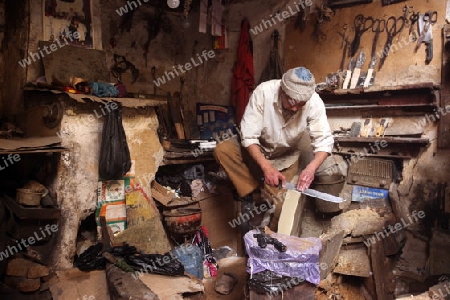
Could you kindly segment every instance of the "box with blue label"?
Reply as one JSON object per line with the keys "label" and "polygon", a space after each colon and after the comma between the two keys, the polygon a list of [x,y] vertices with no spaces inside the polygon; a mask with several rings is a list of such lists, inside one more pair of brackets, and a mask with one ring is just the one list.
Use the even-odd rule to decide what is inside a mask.
{"label": "box with blue label", "polygon": [[369,187],[354,185],[352,193],[352,202],[359,202],[361,208],[365,208],[369,207],[379,212],[386,212],[391,211],[390,207],[389,198],[389,194],[388,190],[384,189],[373,188]]}

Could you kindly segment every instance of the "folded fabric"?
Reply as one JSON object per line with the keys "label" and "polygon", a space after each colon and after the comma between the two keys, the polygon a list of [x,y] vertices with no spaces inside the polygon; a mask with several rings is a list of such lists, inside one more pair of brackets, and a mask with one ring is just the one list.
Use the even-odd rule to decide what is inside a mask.
{"label": "folded fabric", "polygon": [[102,82],[90,82],[89,85],[92,94],[98,97],[116,97],[120,94],[119,93],[118,89],[113,85],[108,83]]}

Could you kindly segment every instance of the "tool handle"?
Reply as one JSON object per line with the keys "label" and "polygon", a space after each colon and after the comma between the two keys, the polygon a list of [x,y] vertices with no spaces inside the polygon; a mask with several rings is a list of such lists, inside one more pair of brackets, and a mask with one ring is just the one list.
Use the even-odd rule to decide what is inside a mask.
{"label": "tool handle", "polygon": [[366,88],[369,86],[373,73],[374,70],[372,69],[368,69],[367,75],[365,79],[363,87]]}
{"label": "tool handle", "polygon": [[433,57],[433,40],[431,39],[430,41],[426,42],[425,41],[426,47],[426,64],[428,64],[432,61]]}
{"label": "tool handle", "polygon": [[356,86],[358,82],[360,75],[361,69],[359,68],[355,68],[355,70],[353,72],[351,80],[350,89],[354,89]]}
{"label": "tool handle", "polygon": [[351,73],[352,73],[349,69],[348,71],[347,69],[345,78],[342,89],[348,89],[348,87],[351,77]]}

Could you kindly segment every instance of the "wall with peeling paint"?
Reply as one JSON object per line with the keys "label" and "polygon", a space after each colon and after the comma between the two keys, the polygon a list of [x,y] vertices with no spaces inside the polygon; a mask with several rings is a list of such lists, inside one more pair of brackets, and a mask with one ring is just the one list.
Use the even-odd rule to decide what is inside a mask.
{"label": "wall with peeling paint", "polygon": [[[97,204],[97,190],[99,178],[98,173],[102,130],[104,120],[103,116],[107,111],[104,107],[91,103],[81,104],[66,97],[62,100],[49,92],[48,97],[40,97],[45,101],[63,101],[65,109],[60,128],[55,129],[62,140],[62,146],[69,150],[61,154],[56,177],[53,188],[57,193],[57,202],[61,210],[61,217],[56,245],[57,249],[54,253],[53,261],[57,269],[67,269],[72,267],[73,259],[75,253],[79,223],[95,211]],[[123,107],[122,111],[123,123],[131,156],[135,161],[135,180],[142,188],[143,200],[136,205],[127,208],[128,226],[130,227],[142,225],[155,217],[159,217],[159,213],[151,196],[150,184],[162,162],[163,152],[157,133],[158,122],[154,107],[136,109]],[[39,115],[32,124],[35,131],[46,127]],[[27,94],[27,102],[31,107],[35,101],[31,94]],[[163,239],[165,234],[162,230],[160,234]]]}

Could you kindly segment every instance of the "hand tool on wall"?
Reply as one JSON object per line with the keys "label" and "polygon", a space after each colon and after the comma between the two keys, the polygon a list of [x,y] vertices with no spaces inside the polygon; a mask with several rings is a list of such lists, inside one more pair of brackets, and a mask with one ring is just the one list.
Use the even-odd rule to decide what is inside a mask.
{"label": "hand tool on wall", "polygon": [[384,31],[386,27],[386,21],[383,19],[376,19],[373,21],[372,32],[374,32],[375,33],[371,51],[371,56],[372,60],[375,56],[376,59],[376,50],[379,38],[381,32],[385,32]]}
{"label": "hand tool on wall", "polygon": [[446,14],[445,19],[447,23],[450,23],[450,0],[447,0],[446,10]]}
{"label": "hand tool on wall", "polygon": [[419,36],[414,52],[416,53],[420,47],[423,42],[426,46],[426,64],[428,64],[432,61],[433,57],[433,42],[432,27],[437,21],[437,11],[430,11],[422,15],[419,14],[418,20],[419,32]]}
{"label": "hand tool on wall", "polygon": [[376,63],[377,59],[376,56],[373,56],[369,65],[369,67],[366,78],[364,82],[363,87],[366,88],[369,86],[373,73]]}
{"label": "hand tool on wall", "polygon": [[365,61],[366,57],[365,58],[365,53],[361,50],[357,60],[355,68],[353,72],[350,85],[350,89],[354,89],[358,83],[360,76],[361,72],[361,68],[363,65]]}
{"label": "hand tool on wall", "polygon": [[374,21],[372,17],[369,17],[365,18],[364,15],[360,14],[355,17],[354,21],[355,31],[355,37],[351,45],[350,53],[350,57],[353,57],[356,53],[359,48],[362,34],[368,30],[372,28],[373,24]]}
{"label": "hand tool on wall", "polygon": [[348,28],[347,24],[344,24],[343,28],[343,32],[338,32],[338,33],[342,38],[341,50],[342,48],[343,50],[343,55],[341,61],[339,70],[342,71],[344,70],[345,62],[347,55],[347,51],[350,43],[347,36],[347,28]]}
{"label": "hand tool on wall", "polygon": [[367,137],[369,136],[371,132],[372,122],[370,118],[366,118],[368,119],[365,119],[363,126],[361,129],[360,137]]}
{"label": "hand tool on wall", "polygon": [[355,66],[356,62],[352,58],[349,62],[345,77],[342,89],[348,89],[348,86],[350,82],[352,72]]}
{"label": "hand tool on wall", "polygon": [[414,31],[414,28],[416,28],[415,24],[417,23],[419,17],[419,13],[414,13],[409,17],[410,23],[409,36],[409,40],[412,41],[416,41],[418,38],[418,33],[417,35]]}
{"label": "hand tool on wall", "polygon": [[383,135],[384,133],[385,128],[387,124],[386,123],[386,118],[385,120],[384,118],[380,120],[380,123],[376,130],[375,135],[377,137],[379,137]]}
{"label": "hand tool on wall", "polygon": [[380,62],[378,70],[381,70],[388,55],[389,55],[394,37],[398,35],[401,32],[405,25],[405,20],[403,16],[401,16],[397,18],[394,16],[390,16],[386,21],[386,26],[387,36],[388,36],[384,47],[383,48],[383,55],[380,59]]}

